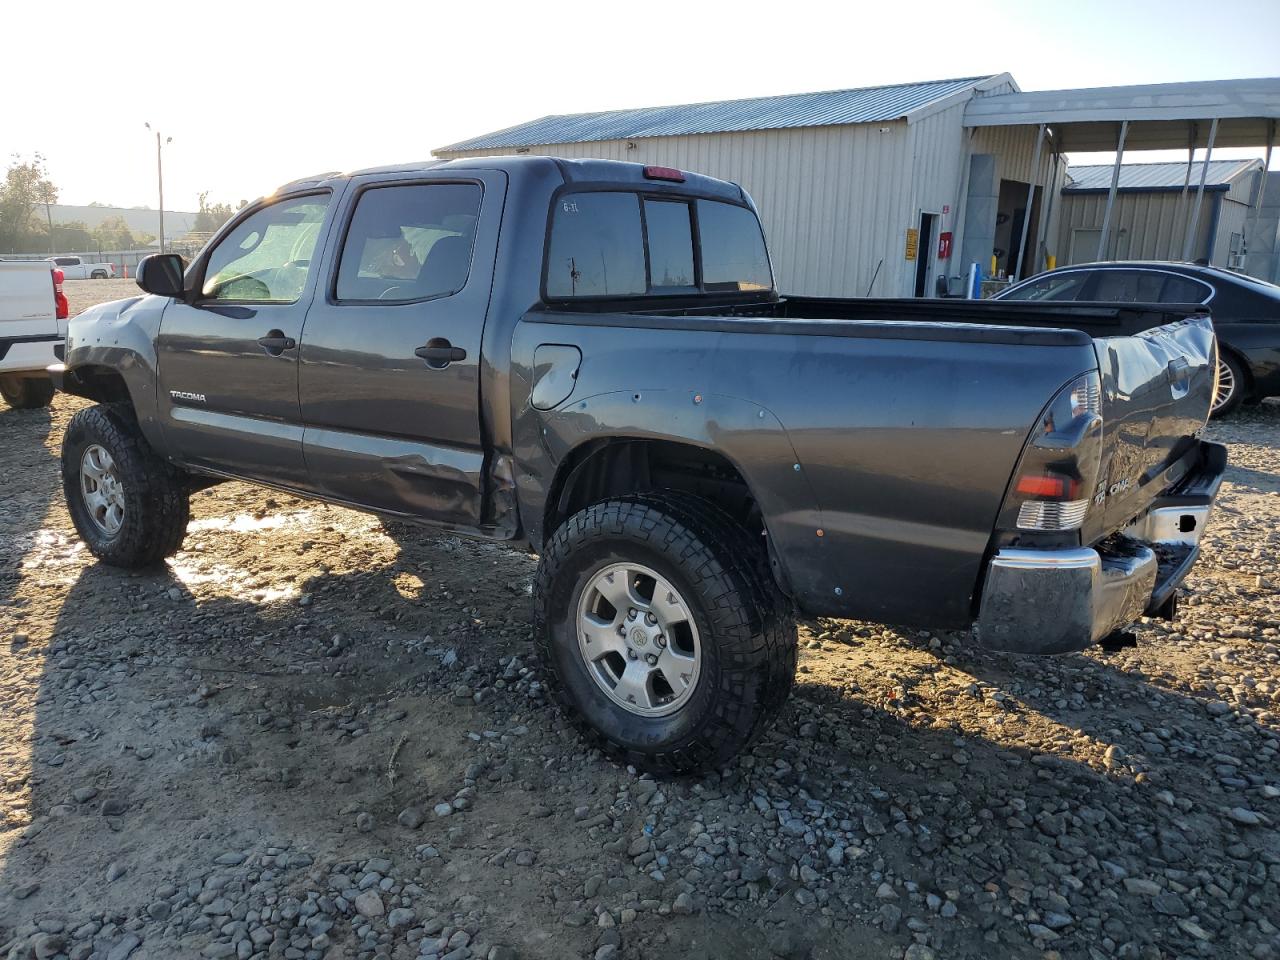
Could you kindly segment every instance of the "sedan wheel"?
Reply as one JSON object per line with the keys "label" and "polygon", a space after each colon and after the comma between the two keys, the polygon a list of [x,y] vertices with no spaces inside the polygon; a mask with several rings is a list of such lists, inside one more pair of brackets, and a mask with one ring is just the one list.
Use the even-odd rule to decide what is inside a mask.
{"label": "sedan wheel", "polygon": [[1244,398],[1245,388],[1245,374],[1238,361],[1229,354],[1221,353],[1219,359],[1217,374],[1217,389],[1211,410],[1211,416],[1218,417],[1224,416],[1236,409]]}

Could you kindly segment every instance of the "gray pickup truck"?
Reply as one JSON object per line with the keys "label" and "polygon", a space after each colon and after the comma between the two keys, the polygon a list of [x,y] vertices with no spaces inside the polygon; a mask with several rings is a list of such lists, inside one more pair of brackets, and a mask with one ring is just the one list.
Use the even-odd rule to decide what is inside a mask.
{"label": "gray pickup truck", "polygon": [[754,740],[787,698],[796,664],[796,612],[940,628],[976,628],[976,642],[997,650],[1053,654],[1081,650],[1146,614],[1170,617],[1225,469],[1225,448],[1198,439],[1215,393],[1216,346],[1210,319],[1202,307],[817,299],[778,295],[755,207],[739,186],[674,169],[520,156],[421,164],[302,179],[245,208],[186,269],[175,255],[150,256],[137,270],[143,296],[94,307],[71,321],[65,361],[51,370],[61,389],[99,402],[71,419],[61,455],[66,499],[79,534],[101,561],[131,568],[157,563],[182,546],[191,490],[234,478],[537,551],[536,638],[552,687],[589,734],[614,754],[654,771],[687,771],[722,763]]}

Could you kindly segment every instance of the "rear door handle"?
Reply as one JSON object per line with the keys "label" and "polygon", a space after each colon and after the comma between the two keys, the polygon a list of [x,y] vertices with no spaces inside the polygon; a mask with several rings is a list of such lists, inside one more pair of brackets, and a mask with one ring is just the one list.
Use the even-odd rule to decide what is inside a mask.
{"label": "rear door handle", "polygon": [[425,360],[428,366],[434,369],[442,369],[452,362],[465,360],[467,356],[465,349],[453,346],[446,338],[434,338],[425,345],[414,350],[415,356]]}
{"label": "rear door handle", "polygon": [[272,330],[265,336],[260,338],[256,341],[269,354],[273,356],[280,356],[284,350],[290,350],[296,347],[295,339],[284,335],[281,330]]}

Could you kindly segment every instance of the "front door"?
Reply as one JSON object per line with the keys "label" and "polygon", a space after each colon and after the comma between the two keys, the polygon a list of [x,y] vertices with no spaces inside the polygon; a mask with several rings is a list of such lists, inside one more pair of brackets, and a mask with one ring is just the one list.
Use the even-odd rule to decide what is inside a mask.
{"label": "front door", "polygon": [[174,300],[164,310],[157,342],[161,423],[168,445],[184,463],[250,479],[261,478],[287,486],[304,487],[308,481],[302,451],[298,396],[298,344],[315,284],[314,262],[318,261],[334,204],[329,191],[277,199],[248,211],[195,266],[194,290],[186,302]]}
{"label": "front door", "polygon": [[470,527],[480,526],[484,459],[480,417],[481,338],[493,279],[494,260],[506,186],[505,175],[485,170],[458,174],[414,175],[388,180],[385,175],[354,180],[344,216],[346,228],[323,294],[316,297],[303,329],[299,375],[304,451],[315,488],[327,496],[366,507]]}

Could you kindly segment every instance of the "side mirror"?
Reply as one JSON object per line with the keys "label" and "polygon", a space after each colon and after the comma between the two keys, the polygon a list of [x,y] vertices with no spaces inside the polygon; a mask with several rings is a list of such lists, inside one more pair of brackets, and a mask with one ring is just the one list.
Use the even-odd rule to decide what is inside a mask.
{"label": "side mirror", "polygon": [[183,263],[179,254],[154,254],[145,257],[139,262],[136,272],[136,284],[146,292],[154,295],[179,298],[183,296],[184,290]]}

